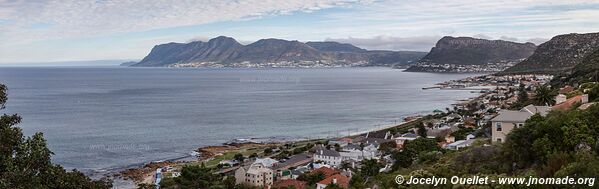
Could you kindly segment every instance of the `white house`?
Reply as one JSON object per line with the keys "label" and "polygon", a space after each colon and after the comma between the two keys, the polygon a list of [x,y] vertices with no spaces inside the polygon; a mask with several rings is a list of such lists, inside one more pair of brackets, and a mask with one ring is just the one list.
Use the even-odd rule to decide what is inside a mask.
{"label": "white house", "polygon": [[458,150],[458,149],[470,146],[477,140],[475,139],[469,139],[467,140],[461,140],[448,144],[443,148],[453,150]]}
{"label": "white house", "polygon": [[374,144],[371,144],[364,146],[365,147],[361,150],[358,145],[358,148],[355,148],[355,145],[351,146],[353,148],[345,148],[340,152],[338,153],[341,155],[342,161],[348,160],[361,161],[365,159],[378,159],[380,155],[379,151],[378,150],[378,146]]}
{"label": "white house", "polygon": [[332,167],[337,167],[341,164],[342,158],[339,152],[333,150],[329,150],[324,148],[318,148],[313,156],[314,162],[321,162],[327,165],[334,166]]}
{"label": "white house", "polygon": [[406,140],[407,141],[411,141],[416,139],[420,137],[420,136],[417,135],[412,133],[407,133],[400,135],[396,137],[394,139],[398,148],[402,148]]}

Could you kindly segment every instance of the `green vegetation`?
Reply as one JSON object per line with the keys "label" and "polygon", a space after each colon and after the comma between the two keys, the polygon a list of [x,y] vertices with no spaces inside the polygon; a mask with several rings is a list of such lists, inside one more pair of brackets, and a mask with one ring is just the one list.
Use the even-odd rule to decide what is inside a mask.
{"label": "green vegetation", "polygon": [[520,109],[525,106],[531,103],[529,97],[528,98],[528,93],[526,89],[524,84],[520,84],[518,90],[518,101],[513,105],[512,105],[511,109]]}
{"label": "green vegetation", "polygon": [[[16,114],[10,115],[3,114],[0,118],[0,188],[23,189],[39,189],[50,188],[73,189],[86,188],[93,189],[112,188],[112,181],[107,179],[92,180],[77,170],[67,171],[60,166],[51,163],[51,156],[54,154],[48,149],[42,133],[36,133],[30,137],[24,137],[21,129],[14,126],[21,122],[21,117]],[[0,110],[4,110],[7,99],[7,89],[5,85],[0,84]]]}
{"label": "green vegetation", "polygon": [[[504,144],[483,145],[479,143],[459,151],[445,151],[440,149],[429,139],[420,138],[406,143],[403,151],[394,153],[392,157],[396,160],[393,172],[378,175],[368,182],[366,186],[378,185],[383,188],[527,188],[524,186],[502,186],[498,185],[480,186],[441,186],[435,187],[427,185],[409,186],[405,185],[399,186],[394,181],[395,176],[400,174],[407,178],[411,176],[426,177],[441,177],[448,178],[452,176],[487,176],[491,178],[506,177],[564,177],[568,176],[572,178],[591,177],[596,178],[599,174],[599,123],[599,105],[595,105],[586,110],[553,111],[546,116],[535,115],[528,120],[523,128],[514,129],[508,136]],[[537,185],[532,188],[554,188],[567,186],[545,186]],[[593,188],[585,185],[578,185],[574,188]]]}
{"label": "green vegetation", "polygon": [[398,170],[401,168],[407,168],[411,166],[417,160],[420,155],[424,155],[425,153],[439,151],[440,149],[435,139],[421,138],[411,141],[407,141],[405,142],[401,151],[397,151],[391,156],[395,161],[393,168],[394,170]]}
{"label": "green vegetation", "polygon": [[195,165],[191,166],[186,166],[182,168],[181,172],[181,176],[173,178],[166,178],[162,180],[160,184],[162,188],[168,189],[171,188],[205,188],[216,189],[235,188],[235,181],[233,177],[228,177],[225,179],[221,176],[213,173],[212,169],[208,168],[203,165]]}
{"label": "green vegetation", "polygon": [[572,70],[570,74],[559,75],[552,80],[552,85],[559,86],[570,85],[575,86],[579,84],[590,82],[599,82],[599,50],[595,50],[592,54],[588,55],[583,59],[581,63],[576,65]]}
{"label": "green vegetation", "polygon": [[313,173],[308,173],[300,175],[297,179],[297,180],[304,181],[310,186],[315,186],[317,182],[321,181],[321,180],[325,179],[325,174],[321,172],[317,172]]}
{"label": "green vegetation", "polygon": [[553,90],[547,86],[543,85],[539,86],[535,89],[535,96],[533,101],[535,105],[542,106],[550,106],[554,104],[555,104],[555,97],[557,94],[558,93],[554,90]]}

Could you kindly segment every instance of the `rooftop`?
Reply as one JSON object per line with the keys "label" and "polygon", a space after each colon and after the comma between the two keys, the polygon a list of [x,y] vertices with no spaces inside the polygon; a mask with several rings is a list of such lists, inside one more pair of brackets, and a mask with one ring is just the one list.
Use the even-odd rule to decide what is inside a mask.
{"label": "rooftop", "polygon": [[565,110],[567,110],[571,108],[575,104],[580,102],[581,103],[587,103],[584,101],[588,100],[588,98],[587,96],[585,100],[585,96],[581,95],[580,95],[567,99],[566,101],[556,105],[552,107],[552,109]]}
{"label": "rooftop", "polygon": [[547,115],[549,111],[551,111],[552,108],[548,106],[539,106],[529,105],[519,110],[521,111],[503,110],[499,111],[499,115],[492,119],[491,121],[502,122],[524,122],[533,115],[538,113],[539,114],[543,116]]}
{"label": "rooftop", "polygon": [[331,176],[339,173],[340,172],[332,168],[326,167],[321,167],[319,168],[314,170],[310,173],[316,173],[320,172],[324,174],[326,178]]}
{"label": "rooftop", "polygon": [[335,151],[336,150],[332,150],[321,148],[323,149],[320,149],[316,150],[316,155],[330,156],[333,157],[340,157],[340,156],[339,152]]}
{"label": "rooftop", "polygon": [[329,185],[335,183],[335,184],[344,188],[348,188],[349,186],[349,178],[340,174],[335,174],[335,175],[328,177],[318,183],[318,184]]}
{"label": "rooftop", "polygon": [[538,113],[543,116],[547,115],[547,114],[551,109],[551,107],[547,106],[540,106],[528,105],[520,110],[520,111],[524,111],[528,112],[532,115]]}
{"label": "rooftop", "polygon": [[499,115],[491,120],[491,121],[500,122],[524,122],[534,114],[532,114],[527,112],[517,111],[505,110],[501,110],[499,113]]}

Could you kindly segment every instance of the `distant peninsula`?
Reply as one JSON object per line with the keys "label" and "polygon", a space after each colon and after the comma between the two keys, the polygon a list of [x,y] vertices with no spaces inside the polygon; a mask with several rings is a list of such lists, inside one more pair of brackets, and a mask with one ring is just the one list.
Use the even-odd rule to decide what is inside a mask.
{"label": "distant peninsula", "polygon": [[307,68],[318,67],[348,67],[371,66],[404,66],[416,63],[421,58],[425,56],[427,52],[405,51],[391,51],[379,50],[373,51],[360,48],[350,44],[329,41],[323,42],[303,42],[278,39],[262,39],[247,45],[243,45],[231,37],[219,36],[206,42],[198,41],[187,43],[169,43],[154,46],[149,54],[137,63],[130,65],[137,67],[210,67],[214,68],[221,67],[243,68],[260,67],[303,67]]}

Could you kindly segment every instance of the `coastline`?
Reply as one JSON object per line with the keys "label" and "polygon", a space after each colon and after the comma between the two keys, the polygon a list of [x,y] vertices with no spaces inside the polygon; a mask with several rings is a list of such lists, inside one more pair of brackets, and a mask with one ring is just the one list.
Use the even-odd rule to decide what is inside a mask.
{"label": "coastline", "polygon": [[[153,173],[157,168],[166,166],[175,167],[181,167],[187,165],[196,165],[206,163],[210,161],[218,160],[217,158],[226,156],[226,154],[237,153],[248,148],[256,148],[263,149],[274,146],[281,146],[287,144],[293,144],[320,141],[336,138],[350,137],[350,138],[359,136],[371,132],[381,131],[395,128],[402,129],[408,129],[414,127],[413,123],[417,123],[425,117],[435,115],[432,113],[415,112],[405,116],[401,117],[403,121],[398,123],[375,127],[351,133],[347,135],[310,138],[297,138],[294,140],[284,140],[265,142],[255,142],[256,138],[244,139],[230,139],[230,141],[241,140],[246,140],[247,142],[240,143],[228,142],[217,145],[212,145],[202,146],[193,151],[199,153],[199,156],[188,156],[179,158],[141,163],[137,167],[129,166],[126,168],[121,168],[119,172],[114,172],[109,174],[115,179],[121,179],[128,182],[131,182],[135,185],[142,183],[152,184],[153,180]],[[455,100],[449,107],[455,106],[461,104],[469,103],[484,96],[482,92],[470,98]],[[179,161],[176,160],[194,158],[193,160]],[[462,90],[471,90],[475,91],[479,89],[459,89]],[[453,90],[449,89],[438,88],[438,90]],[[403,120],[406,118],[412,118],[409,120]],[[462,78],[458,81],[468,78]],[[277,137],[268,137],[272,139]],[[212,167],[210,164],[206,167]]]}

